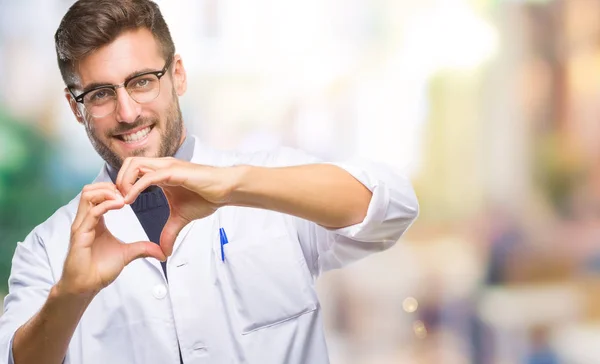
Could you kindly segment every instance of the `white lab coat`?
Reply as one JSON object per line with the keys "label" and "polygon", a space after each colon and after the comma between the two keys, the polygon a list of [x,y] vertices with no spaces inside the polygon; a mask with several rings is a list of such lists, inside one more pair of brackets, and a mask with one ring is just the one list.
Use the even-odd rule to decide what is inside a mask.
{"label": "white lab coat", "polygon": [[[322,324],[322,316],[315,290],[315,279],[324,271],[340,267],[375,252],[385,250],[395,243],[416,217],[418,209],[416,198],[408,180],[380,165],[337,164],[347,170],[374,193],[363,223],[337,230],[328,230],[306,220],[271,211],[238,207],[225,207],[209,217],[192,222],[183,229],[176,241],[173,254],[168,260],[168,284],[157,259],[140,259],[132,262],[113,283],[98,294],[85,312],[73,336],[65,362],[75,364],[152,364],[179,363],[179,345],[184,363],[319,364],[329,362]],[[9,293],[4,302],[4,313],[0,318],[0,361],[12,363],[11,346],[15,331],[39,310],[61,274],[68,247],[70,227],[76,213],[79,195],[29,234],[16,248],[9,283]],[[278,166],[312,163],[318,161],[298,151],[286,148],[269,153],[241,154],[211,150],[196,140],[192,162],[217,166],[243,164]],[[147,240],[147,236],[131,208],[127,206],[119,210],[105,214],[106,227],[122,242]],[[221,260],[219,227],[225,228],[229,243],[224,246],[225,261]],[[111,180],[104,167],[95,182]]]}

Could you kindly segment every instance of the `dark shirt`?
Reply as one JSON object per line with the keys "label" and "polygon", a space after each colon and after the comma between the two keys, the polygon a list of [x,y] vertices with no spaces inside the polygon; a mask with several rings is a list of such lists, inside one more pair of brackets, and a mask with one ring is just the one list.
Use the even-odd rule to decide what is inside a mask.
{"label": "dark shirt", "polygon": [[[156,186],[151,186],[141,193],[131,206],[150,241],[159,244],[160,240],[160,236],[164,226],[170,214],[169,205],[162,189]],[[166,261],[161,263],[165,276],[167,279],[167,274]]]}

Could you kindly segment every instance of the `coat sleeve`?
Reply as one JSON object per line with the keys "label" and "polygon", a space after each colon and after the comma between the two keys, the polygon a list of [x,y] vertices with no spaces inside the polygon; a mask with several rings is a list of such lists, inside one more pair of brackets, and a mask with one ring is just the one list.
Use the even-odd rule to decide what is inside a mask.
{"label": "coat sleeve", "polygon": [[[362,222],[340,229],[328,229],[309,221],[298,218],[294,218],[295,223],[304,254],[312,273],[315,277],[328,270],[339,268],[365,257],[373,253],[385,250],[393,246],[416,219],[419,209],[417,198],[408,178],[389,166],[371,161],[354,160],[342,163],[331,163],[345,170],[364,185],[373,193],[366,216]],[[285,148],[278,154],[278,165],[293,165],[319,163],[318,159],[295,149]]]}
{"label": "coat sleeve", "polygon": [[44,246],[34,229],[23,242],[18,243],[13,258],[11,272],[9,279],[9,293],[4,300],[4,311],[0,319],[0,362],[6,362],[10,364],[14,364],[12,353],[12,344],[15,332],[33,316],[38,312],[45,302],[54,283],[54,279]]}

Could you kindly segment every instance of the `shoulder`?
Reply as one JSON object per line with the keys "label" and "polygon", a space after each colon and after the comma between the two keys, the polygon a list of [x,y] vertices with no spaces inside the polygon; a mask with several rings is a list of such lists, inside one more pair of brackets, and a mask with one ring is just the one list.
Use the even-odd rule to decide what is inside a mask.
{"label": "shoulder", "polygon": [[70,233],[70,228],[76,214],[80,196],[80,193],[68,203],[58,209],[46,220],[34,228],[31,234],[41,243],[46,246],[47,245],[54,241],[61,242],[65,242],[65,246],[68,244],[68,237]]}
{"label": "shoulder", "polygon": [[299,149],[283,146],[266,150],[262,150],[251,153],[242,154],[241,159],[247,160],[243,163],[274,167],[283,166],[288,166],[304,164],[316,163],[320,162],[319,159]]}
{"label": "shoulder", "polygon": [[12,261],[11,275],[13,284],[16,282],[14,277],[25,274],[30,274],[36,269],[42,269],[45,267],[52,270],[52,277],[58,277],[62,268],[62,263],[69,247],[70,233],[71,225],[75,215],[79,198],[77,197],[60,208],[45,221],[34,228],[23,241],[19,242],[16,246]]}
{"label": "shoulder", "polygon": [[[60,255],[63,255],[68,249],[71,226],[77,212],[81,194],[81,191],[67,203],[59,208],[49,217],[43,222],[35,227],[17,247],[17,254],[20,247],[35,250],[41,249],[50,254],[49,250]],[[105,167],[103,167],[97,177],[91,183],[109,180],[108,174]]]}
{"label": "shoulder", "polygon": [[256,150],[250,152],[234,150],[228,151],[222,151],[214,149],[203,148],[203,153],[194,158],[192,162],[203,164],[217,166],[229,166],[243,164],[268,167],[279,167],[317,163],[321,162],[318,158],[307,153],[299,149],[283,146],[275,148]]}

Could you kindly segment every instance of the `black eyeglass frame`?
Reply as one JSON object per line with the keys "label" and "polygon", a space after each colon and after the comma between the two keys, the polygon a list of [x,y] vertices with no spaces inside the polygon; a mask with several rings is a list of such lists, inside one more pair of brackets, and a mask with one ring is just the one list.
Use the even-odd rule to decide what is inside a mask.
{"label": "black eyeglass frame", "polygon": [[[123,83],[116,85],[101,85],[88,90],[77,96],[72,92],[71,88],[67,88],[77,103],[81,103],[85,108],[84,100],[83,100],[86,95],[97,90],[107,88],[112,89],[116,93],[117,89],[123,87],[127,90],[125,86],[132,80],[136,78],[148,75],[155,75],[158,79],[160,88],[160,79],[165,75],[173,60],[173,56],[167,61],[162,69],[158,71],[150,71],[137,74],[127,78]],[[159,89],[159,93],[156,97],[161,93]],[[128,92],[129,96],[131,94]],[[147,101],[149,102],[153,100]]]}

